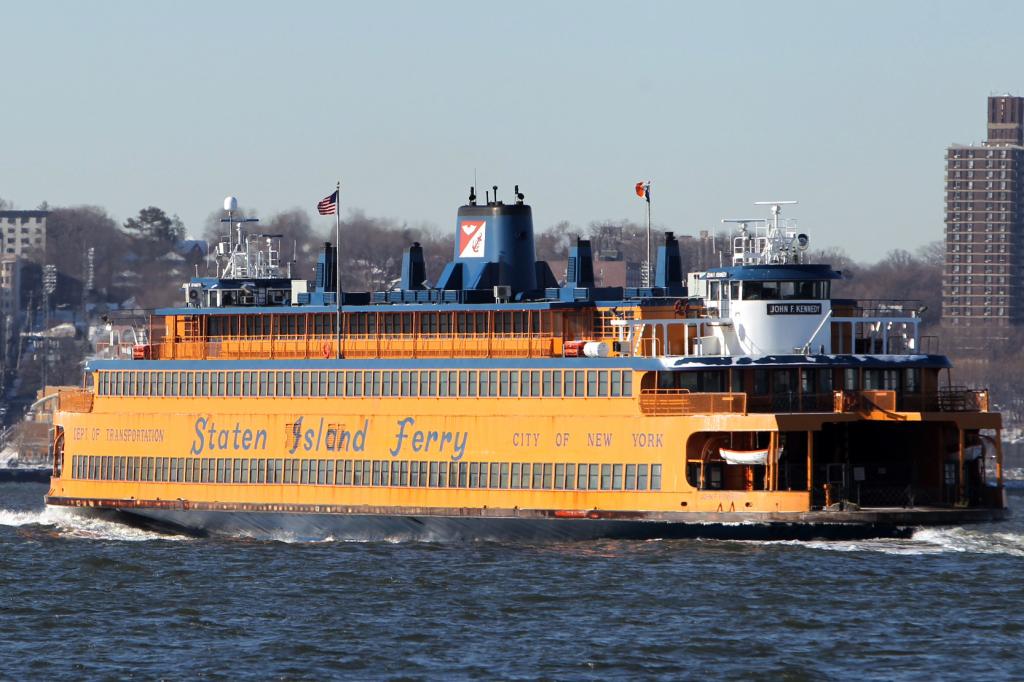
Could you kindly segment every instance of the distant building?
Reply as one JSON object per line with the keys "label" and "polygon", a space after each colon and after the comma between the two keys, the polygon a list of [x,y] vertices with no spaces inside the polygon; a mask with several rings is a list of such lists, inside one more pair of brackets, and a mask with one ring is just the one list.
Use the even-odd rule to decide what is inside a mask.
{"label": "distant building", "polygon": [[0,255],[0,318],[17,315],[19,308],[21,281],[21,260],[15,256]]}
{"label": "distant building", "polygon": [[1024,263],[1024,146],[1024,98],[1008,95],[988,97],[988,135],[984,143],[973,145],[951,145],[946,155],[945,210],[945,238],[946,250],[943,285],[943,323],[955,328],[1008,327],[1024,324],[1024,288],[1020,270]]}
{"label": "distant building", "polygon": [[0,215],[0,256],[21,256],[32,249],[45,249],[46,237],[46,222],[49,212],[41,210],[22,211],[18,210],[1,210]]}

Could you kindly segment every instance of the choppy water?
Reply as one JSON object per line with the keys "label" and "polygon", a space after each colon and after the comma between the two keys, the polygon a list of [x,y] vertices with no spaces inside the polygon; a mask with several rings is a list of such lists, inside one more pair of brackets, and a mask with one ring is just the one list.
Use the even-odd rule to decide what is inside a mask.
{"label": "choppy water", "polygon": [[[1024,679],[1024,519],[976,527],[921,530],[912,539],[829,543],[670,541],[545,544],[300,543],[168,537],[42,507],[43,485],[0,484],[0,678],[260,678],[311,679],[534,678],[565,679],[653,678],[832,679]],[[1024,509],[1024,486],[1010,490],[1011,506]]]}

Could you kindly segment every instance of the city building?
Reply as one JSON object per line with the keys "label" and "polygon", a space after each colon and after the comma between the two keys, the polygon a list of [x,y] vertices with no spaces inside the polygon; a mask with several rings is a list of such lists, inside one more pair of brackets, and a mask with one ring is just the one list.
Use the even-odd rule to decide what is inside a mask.
{"label": "city building", "polygon": [[0,254],[0,319],[4,318],[9,315],[13,316],[18,313],[20,297],[20,289],[21,261],[15,256]]}
{"label": "city building", "polygon": [[0,210],[0,255],[7,257],[12,256],[21,256],[33,249],[44,250],[46,241],[46,219],[50,212],[42,210]]}
{"label": "city building", "polygon": [[943,324],[966,331],[973,328],[1012,327],[1024,323],[1024,292],[1021,268],[1024,263],[1024,191],[1024,98],[1005,95],[988,97],[988,115],[987,138],[982,144],[949,146],[946,156],[945,202],[945,237],[946,251],[943,284]]}

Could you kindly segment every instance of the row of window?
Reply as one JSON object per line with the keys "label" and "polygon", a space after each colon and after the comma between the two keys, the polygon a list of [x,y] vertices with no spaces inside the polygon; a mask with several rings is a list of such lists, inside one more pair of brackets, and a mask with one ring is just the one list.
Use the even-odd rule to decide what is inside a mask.
{"label": "row of window", "polygon": [[[841,368],[841,376],[837,378],[833,369],[757,369],[732,372],[729,390],[738,393],[746,392],[752,396],[795,393],[799,390],[802,394],[831,394],[836,380],[841,381],[841,387],[846,390],[893,390],[905,393],[918,393],[921,389],[921,368],[888,369],[870,368],[863,369],[853,368]],[[696,393],[726,391],[726,373],[722,370],[704,370],[681,372],[658,372],[656,378],[657,389],[683,389]],[[752,372],[752,381],[748,382],[746,372]]]}
{"label": "row of window", "polygon": [[616,490],[659,491],[662,486],[662,464],[595,464],[591,463],[449,462],[445,461],[296,459],[192,458],[73,455],[72,460],[72,477],[76,479],[155,482],[336,485],[350,486],[560,490]]}
{"label": "row of window", "polygon": [[949,158],[958,159],[969,159],[982,158],[982,153],[984,150],[986,158],[1007,158],[1007,150],[995,150],[990,148],[986,149],[974,148],[964,148],[960,149],[949,149]]}
{"label": "row of window", "polygon": [[96,380],[97,394],[104,396],[264,397],[621,397],[632,396],[632,370],[397,370],[263,371],[134,371],[99,371]]}
{"label": "row of window", "polygon": [[[946,309],[949,311],[946,314],[950,316],[974,316],[988,317],[995,316],[999,317],[1007,315],[1005,307],[991,308],[993,307],[986,307],[982,309],[967,307],[961,308],[954,307]],[[955,320],[953,324],[958,324]]]}
{"label": "row of window", "polygon": [[978,180],[976,188],[974,180],[948,180],[946,183],[946,188],[951,189],[1000,189],[1005,191],[1009,188],[1006,180]]}
{"label": "row of window", "polygon": [[949,173],[949,178],[960,179],[980,179],[983,177],[987,179],[1006,179],[1008,176],[1006,169],[997,171],[991,170],[984,171],[980,170],[963,171],[955,170]]}
{"label": "row of window", "polygon": [[[992,267],[992,258],[985,258],[984,262],[986,266],[983,273],[981,267],[978,268],[978,274],[988,274],[1005,272],[1005,267]],[[952,259],[956,264],[947,264],[947,270],[952,273],[957,274],[961,272],[961,265],[957,263],[961,259],[955,255]],[[969,275],[974,275],[974,266],[970,264],[963,266],[964,272]],[[1005,256],[999,256],[998,263],[1004,265],[1008,262]],[[973,262],[973,259],[968,257],[966,262]]]}
{"label": "row of window", "polygon": [[731,281],[727,282],[711,281],[708,284],[708,299],[713,300],[729,299],[734,300],[827,300],[830,296],[830,281]]}
{"label": "row of window", "polygon": [[[487,334],[491,332],[498,334],[536,334],[550,331],[555,315],[550,311],[490,311],[486,312],[355,312],[342,314],[343,331],[348,335],[374,335],[380,332],[389,335],[418,333],[443,335],[455,333],[462,335]],[[332,335],[337,332],[336,314],[322,314],[226,315],[211,315],[206,318],[207,335],[211,337],[300,336],[309,333],[316,336]]]}

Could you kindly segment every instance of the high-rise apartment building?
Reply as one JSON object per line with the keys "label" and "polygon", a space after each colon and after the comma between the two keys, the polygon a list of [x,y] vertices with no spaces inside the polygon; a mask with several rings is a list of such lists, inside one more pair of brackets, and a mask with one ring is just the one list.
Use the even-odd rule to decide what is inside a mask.
{"label": "high-rise apartment building", "polygon": [[943,323],[964,330],[980,327],[1008,327],[1024,324],[1024,205],[1024,98],[1007,95],[988,97],[988,135],[984,143],[973,145],[951,145],[946,156],[945,227],[946,252],[943,285]]}
{"label": "high-rise apartment building", "polygon": [[45,248],[46,232],[46,222],[49,212],[44,210],[0,210],[0,255],[7,256],[21,256],[33,249],[41,250]]}

